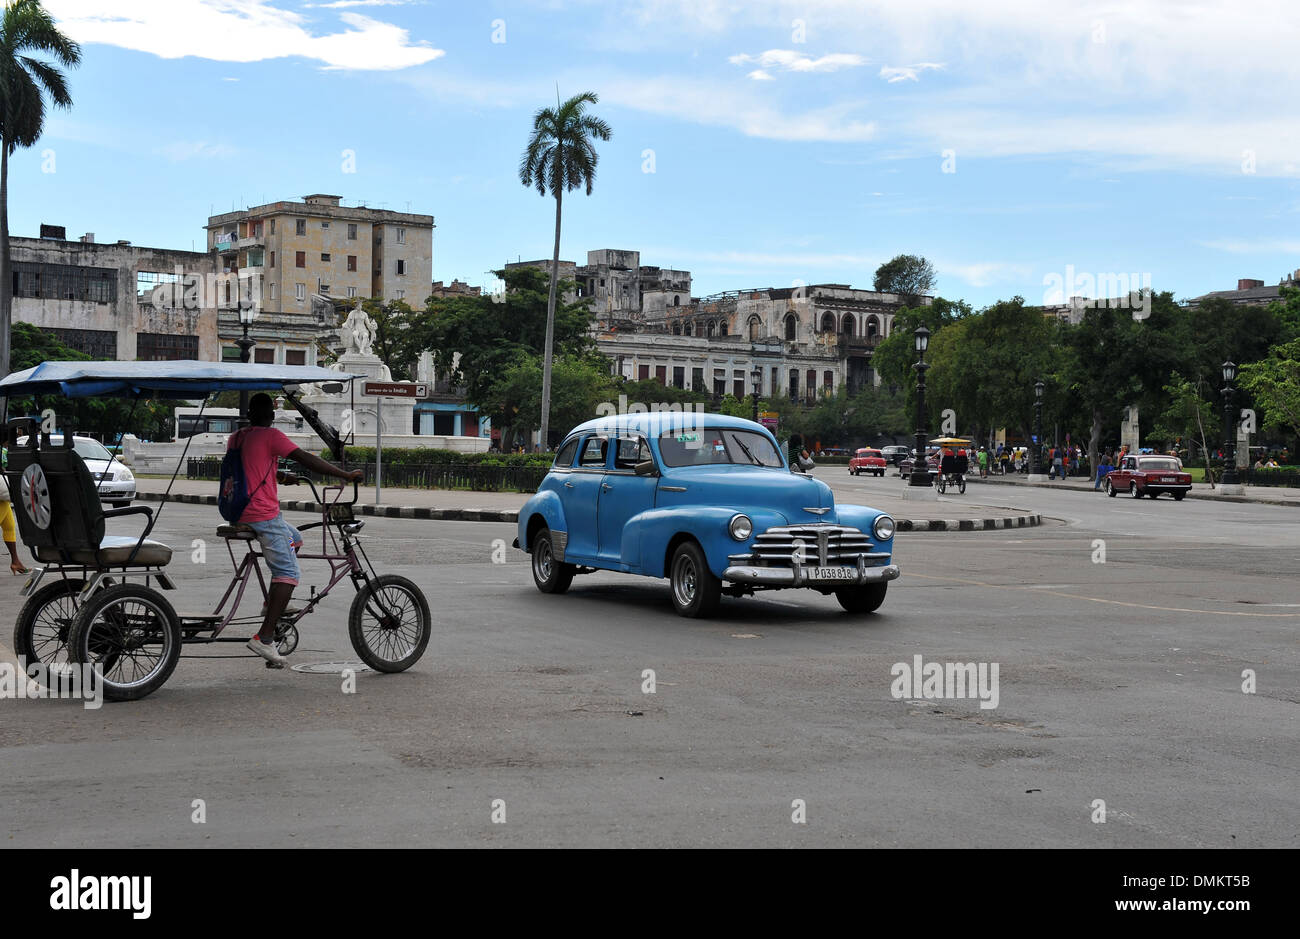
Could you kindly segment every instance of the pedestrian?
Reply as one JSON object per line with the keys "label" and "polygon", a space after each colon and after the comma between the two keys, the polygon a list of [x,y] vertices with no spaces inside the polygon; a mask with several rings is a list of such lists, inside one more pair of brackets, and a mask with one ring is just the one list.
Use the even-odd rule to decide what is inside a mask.
{"label": "pedestrian", "polygon": [[1053,448],[1052,455],[1052,468],[1056,478],[1064,478],[1064,451],[1060,448]]}
{"label": "pedestrian", "polygon": [[791,436],[787,447],[789,468],[791,472],[806,473],[815,465],[809,453],[805,448],[801,435],[796,433]]}
{"label": "pedestrian", "polygon": [[977,457],[979,465],[981,479],[988,477],[989,458],[989,454],[986,447],[981,446]]}
{"label": "pedestrian", "polygon": [[0,531],[11,559],[10,565],[11,573],[16,576],[30,573],[29,569],[22,563],[17,552],[16,541],[17,537],[15,517],[12,509],[9,489],[5,475],[0,473]]}
{"label": "pedestrian", "polygon": [[1112,469],[1110,464],[1108,455],[1102,454],[1099,458],[1099,464],[1097,470],[1094,488],[1094,491],[1099,491],[1103,481]]}
{"label": "pedestrian", "polygon": [[303,545],[303,536],[285,520],[279,506],[277,480],[292,484],[298,481],[294,474],[278,471],[278,458],[285,457],[319,473],[348,481],[361,480],[362,470],[346,471],[297,446],[282,432],[272,427],[276,408],[269,394],[259,393],[250,399],[248,409],[249,426],[231,436],[226,447],[239,450],[249,499],[238,521],[257,534],[271,578],[262,625],[258,634],[248,641],[247,647],[274,667],[283,668],[285,661],[274,644],[276,626],[287,608],[300,576],[296,551]]}

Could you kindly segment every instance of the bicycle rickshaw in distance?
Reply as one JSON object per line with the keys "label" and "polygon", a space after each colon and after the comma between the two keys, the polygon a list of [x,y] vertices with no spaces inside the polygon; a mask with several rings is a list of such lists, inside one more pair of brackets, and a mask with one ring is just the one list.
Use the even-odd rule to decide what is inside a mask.
{"label": "bicycle rickshaw in distance", "polygon": [[[107,700],[135,700],[164,685],[178,662],[182,646],[248,641],[248,636],[225,637],[227,627],[262,626],[262,614],[238,616],[248,586],[256,580],[258,606],[267,601],[268,581],[254,532],[241,524],[218,524],[215,534],[224,540],[235,571],[229,585],[212,613],[177,613],[165,594],[176,589],[167,569],[173,553],[170,547],[149,537],[166,505],[171,483],[157,510],[141,505],[103,511],[93,476],[70,444],[76,428],[59,428],[64,445],[52,445],[49,420],[43,429],[33,418],[7,419],[10,400],[100,397],[201,399],[220,391],[279,391],[297,409],[328,447],[335,462],[345,463],[344,440],[299,397],[301,385],[352,381],[357,377],[317,367],[173,361],[169,362],[48,362],[0,380],[6,411],[0,416],[10,448],[5,468],[22,540],[41,565],[26,582],[14,636],[15,653],[57,675],[60,668],[90,666],[101,675],[103,695]],[[299,643],[299,625],[343,578],[351,579],[356,592],[349,614],[349,638],[364,664],[380,672],[404,671],[422,657],[430,636],[431,618],[426,597],[412,581],[396,575],[376,573],[356,535],[365,524],[354,516],[358,486],[345,501],[345,484],[318,487],[307,478],[322,519],[297,527],[305,536],[299,559],[327,561],[330,579],[279,620],[274,639],[281,655],[290,655]],[[105,535],[106,520],[140,515],[145,525],[137,537]],[[189,449],[187,442],[172,478],[173,483]],[[319,528],[320,551],[308,550]]]}
{"label": "bicycle rickshaw in distance", "polygon": [[[965,477],[969,470],[969,459],[967,455],[972,442],[967,438],[940,437],[932,439],[929,443],[945,448],[941,453],[939,471],[935,481],[938,494],[944,494],[948,488],[956,487],[963,495],[966,490],[966,481]],[[961,448],[957,454],[945,452],[951,447]]]}

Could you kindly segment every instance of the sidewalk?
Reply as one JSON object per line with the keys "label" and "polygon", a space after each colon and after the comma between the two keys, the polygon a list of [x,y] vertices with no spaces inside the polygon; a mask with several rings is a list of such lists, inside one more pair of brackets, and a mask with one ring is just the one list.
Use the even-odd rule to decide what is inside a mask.
{"label": "sidewalk", "polygon": [[[1262,487],[1246,486],[1244,494],[1236,496],[1221,496],[1206,483],[1194,483],[1192,489],[1188,494],[1188,498],[1202,498],[1245,503],[1300,506],[1300,489],[1281,487]],[[1006,476],[990,476],[984,479],[975,474],[966,477],[971,486],[986,483],[1011,486],[1019,485],[1028,486],[1028,476],[1021,474],[1013,474]],[[1095,481],[1081,477],[1067,477],[1036,485],[1043,489],[1062,488],[1092,491]],[[1119,498],[1125,497],[1122,493]]]}
{"label": "sidewalk", "polygon": [[[476,492],[455,490],[403,489],[383,487],[383,504],[376,505],[374,488],[361,488],[356,510],[358,515],[413,519],[500,522],[512,523],[517,521],[519,510],[532,493],[496,492]],[[969,491],[967,496],[928,502],[904,502],[901,498],[872,495],[870,505],[895,517],[899,531],[975,531],[1036,526],[1041,524],[1041,516],[1023,509],[971,502]],[[169,501],[183,503],[215,506],[217,483],[212,481],[176,479]],[[310,488],[280,486],[281,497],[302,494],[307,500],[282,498],[280,503],[283,511],[319,511],[310,499]],[[158,502],[167,488],[167,479],[137,478],[138,500]],[[862,495],[836,492],[836,500],[852,503]]]}

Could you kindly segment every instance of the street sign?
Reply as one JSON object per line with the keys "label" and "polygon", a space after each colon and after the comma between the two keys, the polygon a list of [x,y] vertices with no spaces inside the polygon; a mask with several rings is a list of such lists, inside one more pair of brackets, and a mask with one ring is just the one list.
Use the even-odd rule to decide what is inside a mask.
{"label": "street sign", "polygon": [[778,412],[761,412],[759,419],[760,423],[769,428],[774,430],[778,426],[779,420],[779,416]]}
{"label": "street sign", "polygon": [[423,398],[428,396],[428,383],[386,382],[363,382],[363,394],[370,396],[405,398]]}

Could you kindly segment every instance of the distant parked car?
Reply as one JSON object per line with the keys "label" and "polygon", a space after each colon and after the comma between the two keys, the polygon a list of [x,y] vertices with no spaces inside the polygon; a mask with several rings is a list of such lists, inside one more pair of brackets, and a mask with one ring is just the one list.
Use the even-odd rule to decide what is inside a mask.
{"label": "distant parked car", "polygon": [[[73,435],[73,449],[83,460],[97,486],[100,500],[119,508],[129,506],[136,495],[136,484],[133,472],[102,444],[92,438]],[[64,438],[62,434],[51,434],[50,445],[58,447],[63,446]],[[27,445],[27,436],[22,436],[17,442],[21,448]]]}
{"label": "distant parked car", "polygon": [[668,578],[673,606],[682,617],[702,617],[714,612],[723,593],[738,597],[760,590],[807,588],[835,597],[850,614],[873,613],[884,601],[888,583],[901,575],[891,558],[895,523],[889,515],[866,506],[837,504],[829,486],[812,476],[790,472],[782,448],[764,426],[736,417],[659,412],[599,418],[576,427],[562,441],[552,469],[519,513],[516,547],[529,552],[536,587],[546,594],[564,593],[576,575],[601,570]]}
{"label": "distant parked car", "polygon": [[866,473],[882,477],[885,473],[887,463],[881,451],[873,448],[862,448],[857,450],[855,455],[849,462],[849,473],[854,476]]}
{"label": "distant parked car", "polygon": [[889,445],[881,448],[881,453],[890,465],[896,466],[910,455],[910,450],[907,446],[897,445]]}
{"label": "distant parked car", "polygon": [[1105,487],[1108,496],[1115,497],[1122,491],[1136,499],[1145,495],[1153,499],[1166,492],[1171,494],[1176,501],[1181,501],[1192,486],[1191,475],[1183,471],[1181,461],[1174,456],[1144,455],[1129,455],[1124,457],[1121,466],[1107,475]]}
{"label": "distant parked car", "polygon": [[[941,454],[940,448],[933,447],[928,449],[928,461],[931,474],[937,474],[940,468]],[[910,454],[899,464],[900,475],[904,477],[910,476],[914,463],[914,456]]]}

